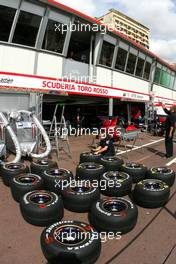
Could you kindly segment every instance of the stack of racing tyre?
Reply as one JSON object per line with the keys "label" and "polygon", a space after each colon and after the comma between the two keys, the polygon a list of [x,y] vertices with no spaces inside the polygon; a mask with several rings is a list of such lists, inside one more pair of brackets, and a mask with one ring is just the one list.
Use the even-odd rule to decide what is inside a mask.
{"label": "stack of racing tyre", "polygon": [[[125,163],[116,156],[108,157],[85,152],[80,155],[80,162],[76,168],[76,176],[69,170],[58,167],[57,163],[50,160],[43,160],[33,161],[28,167],[23,163],[12,163],[0,166],[0,175],[5,185],[10,187],[13,199],[20,204],[19,205],[24,220],[33,225],[45,227],[41,235],[41,246],[44,256],[50,264],[62,263],[63,264],[71,263],[94,264],[99,257],[101,252],[101,232],[113,235],[117,237],[129,232],[136,227],[138,216],[138,206],[146,208],[156,208],[164,206],[169,201],[170,190],[175,180],[175,172],[169,168],[163,167],[159,167],[147,169],[144,165],[132,162]],[[71,220],[62,220],[64,216],[64,208],[72,212],[79,213],[87,213],[88,217],[89,223]]]}

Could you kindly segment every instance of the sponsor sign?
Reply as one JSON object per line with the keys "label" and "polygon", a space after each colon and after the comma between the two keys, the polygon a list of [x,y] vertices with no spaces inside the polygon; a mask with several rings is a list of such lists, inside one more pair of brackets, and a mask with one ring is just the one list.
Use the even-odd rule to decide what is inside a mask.
{"label": "sponsor sign", "polygon": [[124,100],[143,101],[149,101],[149,96],[150,95],[131,91],[128,91],[124,89],[112,87],[102,86],[95,84],[75,82],[73,81],[51,78],[47,77],[43,77],[32,75],[26,75],[22,74],[10,73],[0,72],[0,89],[5,89],[21,91],[26,92],[39,92],[43,93],[64,94],[74,94],[90,96],[98,96],[112,98],[120,98]]}
{"label": "sponsor sign", "polygon": [[165,98],[157,96],[154,98],[154,105],[158,107],[159,107],[163,104],[167,105],[165,106],[168,107],[169,107],[173,105],[176,105],[176,100],[172,99]]}

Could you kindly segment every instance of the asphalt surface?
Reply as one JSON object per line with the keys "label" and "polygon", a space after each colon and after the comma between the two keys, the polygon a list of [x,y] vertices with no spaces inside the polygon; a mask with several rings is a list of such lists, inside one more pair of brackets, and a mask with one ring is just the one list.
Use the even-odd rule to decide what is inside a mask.
{"label": "asphalt surface", "polygon": [[[136,227],[130,232],[122,236],[120,240],[112,240],[102,243],[102,249],[100,257],[96,264],[176,264],[176,184],[171,189],[170,199],[165,207],[156,209],[145,209],[138,206],[139,212],[138,221]],[[0,179],[0,201],[1,206],[0,223],[0,264],[46,264],[47,262],[42,253],[40,246],[40,236],[43,228],[30,225],[22,218],[18,204],[12,198],[10,189],[4,185]],[[130,151],[129,145],[128,160],[123,146],[119,147],[117,155],[126,160],[143,163],[149,167],[156,166],[165,166],[171,159],[164,158],[164,143],[163,138],[152,137],[143,133],[140,136],[141,140],[136,142],[135,146],[147,145],[145,147]],[[70,139],[70,144],[73,159],[69,158],[64,151],[60,151],[60,157],[58,163],[59,166],[73,171],[75,174],[75,168],[79,161],[79,156],[81,152],[88,150],[92,142],[92,137],[84,136],[79,137],[74,137]],[[88,222],[87,213],[83,214],[73,213],[65,210],[64,215],[64,220],[76,220]],[[176,170],[176,163],[172,163],[169,167]],[[52,159],[57,160],[56,153],[52,153]],[[176,145],[174,149],[176,154]]]}

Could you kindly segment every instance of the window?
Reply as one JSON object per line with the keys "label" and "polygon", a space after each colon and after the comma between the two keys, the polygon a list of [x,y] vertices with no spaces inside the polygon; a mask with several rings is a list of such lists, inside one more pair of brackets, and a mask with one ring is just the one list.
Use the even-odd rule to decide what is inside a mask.
{"label": "window", "polygon": [[49,18],[45,34],[43,43],[42,48],[43,49],[56,52],[58,53],[62,53],[64,45],[66,35],[66,31],[62,32],[62,24],[50,19]]}
{"label": "window", "polygon": [[170,86],[168,86],[172,89],[173,89],[174,81],[174,73],[172,72],[170,76]]}
{"label": "window", "polygon": [[176,76],[173,78],[175,79],[174,82],[174,88],[172,89],[176,90]]}
{"label": "window", "polygon": [[137,67],[136,66],[136,71],[135,75],[139,77],[142,77],[143,72],[144,64],[145,61],[141,58],[138,58]]}
{"label": "window", "polygon": [[[72,32],[69,46],[68,53],[68,58],[74,60],[79,61],[85,63],[89,63],[90,52],[91,34],[92,34],[91,31],[87,31],[86,27],[84,27],[85,23],[82,23],[83,25],[82,27],[81,23],[82,22],[75,22],[75,25],[77,25],[76,30],[75,30]],[[90,24],[85,25],[88,27],[89,25]],[[80,27],[83,30],[79,30]]]}
{"label": "window", "polygon": [[170,76],[167,71],[163,69],[161,72],[161,75],[160,84],[166,87],[169,87],[170,80]]}
{"label": "window", "polygon": [[119,47],[118,50],[117,58],[116,61],[115,68],[119,70],[124,71],[126,62],[127,54],[128,52],[125,50]]}
{"label": "window", "polygon": [[167,71],[166,74],[166,81],[165,86],[169,88],[170,84],[170,75]]}
{"label": "window", "polygon": [[171,72],[168,68],[167,70],[167,80],[166,87],[169,88],[170,88],[171,76]]}
{"label": "window", "polygon": [[109,67],[111,67],[113,58],[114,50],[115,46],[114,45],[109,43],[105,41],[104,40],[101,53],[100,58],[100,64],[105,65]]}
{"label": "window", "polygon": [[21,10],[19,17],[16,27],[13,39],[13,41],[11,42],[15,43],[34,47],[35,45],[38,32],[41,20],[41,17],[28,12],[22,11]]}
{"label": "window", "polygon": [[128,59],[126,71],[127,73],[134,74],[135,66],[136,62],[136,58],[137,58],[134,54],[130,53]]}
{"label": "window", "polygon": [[169,70],[167,67],[160,65],[162,64],[157,64],[157,67],[155,71],[154,82],[162,85],[168,88],[169,88],[173,89],[174,83],[175,74],[174,72]]}
{"label": "window", "polygon": [[12,25],[16,11],[15,9],[7,7],[0,5],[0,41],[8,41]]}
{"label": "window", "polygon": [[159,84],[160,78],[161,69],[158,67],[157,66],[155,71],[154,82],[158,84]]}
{"label": "window", "polygon": [[144,74],[143,78],[147,80],[149,80],[151,67],[151,62],[150,64],[147,60],[145,64]]}

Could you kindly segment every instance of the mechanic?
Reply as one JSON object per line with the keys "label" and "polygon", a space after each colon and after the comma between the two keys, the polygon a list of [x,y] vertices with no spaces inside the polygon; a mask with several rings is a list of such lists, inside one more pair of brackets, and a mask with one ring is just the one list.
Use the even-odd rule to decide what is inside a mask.
{"label": "mechanic", "polygon": [[96,155],[98,154],[102,154],[104,156],[114,156],[115,154],[115,148],[113,142],[113,138],[109,135],[100,134],[99,136],[100,138],[99,146],[95,149],[92,150],[94,151]]}
{"label": "mechanic", "polygon": [[76,120],[76,132],[75,136],[79,136],[83,133],[81,133],[82,125],[84,118],[85,117],[81,114],[81,110],[79,107],[77,110],[76,116],[75,120],[76,118],[75,122]]}
{"label": "mechanic", "polygon": [[166,154],[166,158],[169,158],[173,156],[173,137],[176,125],[176,106],[172,106],[170,109],[170,111],[166,109],[165,105],[162,102],[162,107],[166,114],[168,115],[165,122],[165,142]]}

